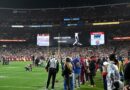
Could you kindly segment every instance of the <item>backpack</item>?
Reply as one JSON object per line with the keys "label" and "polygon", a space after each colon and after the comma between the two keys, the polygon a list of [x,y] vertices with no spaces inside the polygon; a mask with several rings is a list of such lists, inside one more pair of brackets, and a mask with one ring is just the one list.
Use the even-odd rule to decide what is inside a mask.
{"label": "backpack", "polygon": [[76,62],[76,65],[75,66],[79,68],[81,67],[81,66],[80,62]]}
{"label": "backpack", "polygon": [[118,70],[117,70],[115,65],[114,64],[110,64],[109,68],[108,69],[108,73],[109,81],[108,82],[110,83],[111,87],[112,90],[115,90],[112,88],[115,88],[114,83],[115,81],[119,80],[119,74]]}
{"label": "backpack", "polygon": [[116,66],[115,65],[111,65],[110,72],[109,71],[111,79],[113,78],[115,80],[119,80],[119,71],[116,70]]}
{"label": "backpack", "polygon": [[75,58],[73,62],[74,67],[77,68],[81,68],[81,64],[79,59]]}

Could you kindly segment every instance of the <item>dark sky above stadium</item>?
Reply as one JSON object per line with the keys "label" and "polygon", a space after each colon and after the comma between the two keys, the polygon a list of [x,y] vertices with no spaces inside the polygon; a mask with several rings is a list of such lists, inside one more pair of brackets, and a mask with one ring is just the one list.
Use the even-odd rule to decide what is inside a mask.
{"label": "dark sky above stadium", "polygon": [[3,8],[56,8],[67,7],[71,7],[86,6],[90,6],[99,5],[110,4],[123,3],[127,3],[129,2],[130,4],[130,0],[0,0],[0,7]]}

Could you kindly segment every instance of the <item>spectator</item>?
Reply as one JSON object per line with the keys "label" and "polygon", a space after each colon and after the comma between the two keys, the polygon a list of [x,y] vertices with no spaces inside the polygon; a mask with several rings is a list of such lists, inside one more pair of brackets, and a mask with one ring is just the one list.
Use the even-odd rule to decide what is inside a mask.
{"label": "spectator", "polygon": [[90,80],[90,84],[92,88],[93,87],[95,86],[94,77],[96,74],[96,69],[95,62],[94,58],[96,57],[92,56],[91,59],[90,63],[89,64],[90,75],[89,73]]}
{"label": "spectator", "polygon": [[73,73],[72,75],[73,70],[73,66],[71,62],[71,59],[70,58],[66,58],[66,63],[65,61],[64,67],[63,74],[62,74],[64,78],[64,84],[67,84],[65,85],[64,86],[64,90],[73,90],[73,86],[72,88],[73,85],[71,85],[73,82]]}
{"label": "spectator", "polygon": [[129,73],[130,67],[130,62],[127,64],[126,65],[124,69],[124,75],[125,85],[123,90],[130,90],[130,71]]}
{"label": "spectator", "polygon": [[[75,59],[73,59],[73,64],[74,64],[74,76],[75,77],[74,80],[75,80],[75,89],[77,86],[80,87],[80,73],[81,73],[81,64],[80,64],[80,61],[79,58],[75,58]],[[77,83],[78,80],[78,83]],[[78,84],[78,85],[77,85]]]}
{"label": "spectator", "polygon": [[48,89],[50,82],[51,76],[52,78],[52,88],[51,86],[52,90],[54,90],[55,81],[56,77],[56,73],[58,73],[59,69],[59,63],[57,59],[56,61],[55,54],[53,52],[52,56],[48,62],[46,68],[47,73],[48,71],[48,78],[46,88],[46,90],[48,90]]}
{"label": "spectator", "polygon": [[107,74],[107,70],[108,62],[104,62],[102,68],[103,71],[102,72],[103,82],[104,86],[104,90],[107,90],[107,79],[106,78]]}

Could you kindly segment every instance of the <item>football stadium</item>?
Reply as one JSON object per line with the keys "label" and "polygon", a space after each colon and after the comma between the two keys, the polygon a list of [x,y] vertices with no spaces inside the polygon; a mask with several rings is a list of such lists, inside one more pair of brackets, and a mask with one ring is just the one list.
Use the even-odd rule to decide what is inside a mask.
{"label": "football stadium", "polygon": [[0,3],[0,90],[130,90],[130,72],[129,74],[130,66],[130,14],[130,2],[126,0],[99,0],[99,2],[94,0],[71,0],[58,0],[54,1],[48,0],[31,0],[33,1],[25,0],[1,0]]}

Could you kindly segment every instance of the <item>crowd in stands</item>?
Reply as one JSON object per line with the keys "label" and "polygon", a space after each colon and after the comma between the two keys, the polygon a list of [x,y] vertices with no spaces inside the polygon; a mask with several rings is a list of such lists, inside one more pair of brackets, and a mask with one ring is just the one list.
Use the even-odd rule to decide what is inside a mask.
{"label": "crowd in stands", "polygon": [[[35,9],[30,10],[18,9],[3,9],[5,8],[0,9],[1,14],[0,12],[1,20],[0,18],[1,27],[10,27],[10,25],[32,25],[39,24],[37,25],[44,24],[57,24],[61,25],[63,24],[63,20],[65,17],[69,17],[69,18],[73,17],[77,17],[81,18],[81,22],[86,22],[86,25],[89,21],[90,23],[92,22],[109,21],[119,21],[126,20],[130,19],[128,18],[130,14],[129,11],[129,4],[118,4],[116,5],[110,5],[102,6],[88,7],[72,8],[68,8],[50,9],[41,9],[35,10]],[[121,11],[123,12],[120,12]]]}
{"label": "crowd in stands", "polygon": [[11,61],[18,61],[31,60],[31,56],[34,55],[35,57],[39,57],[41,56],[45,57],[45,58],[49,56],[50,53],[48,52],[55,51],[55,52],[58,56],[59,54],[63,56],[74,56],[78,54],[86,55],[90,56],[94,55],[102,58],[104,57],[108,57],[110,53],[112,53],[115,47],[116,47],[117,51],[117,54],[118,56],[121,55],[125,58],[129,57],[128,56],[128,52],[130,47],[126,44],[124,43],[125,44],[121,43],[123,44],[113,46],[109,45],[100,46],[96,46],[80,47],[61,47],[60,49],[57,47],[42,47],[31,45],[8,45],[5,47],[0,47],[0,51],[1,53],[0,57],[4,56],[5,57],[9,59]]}

